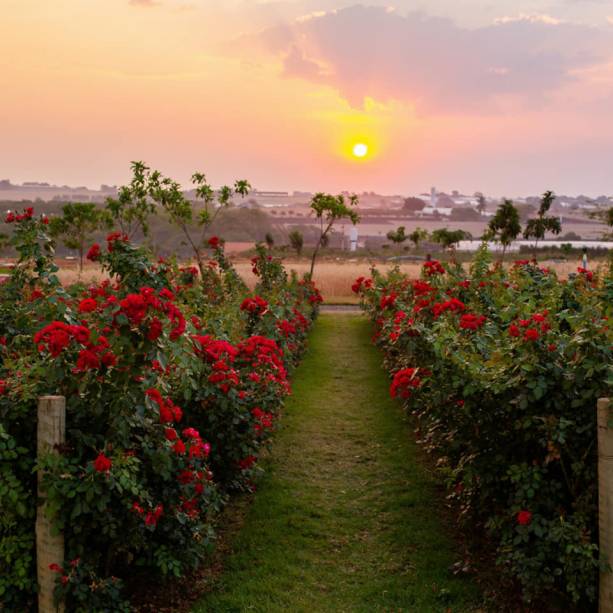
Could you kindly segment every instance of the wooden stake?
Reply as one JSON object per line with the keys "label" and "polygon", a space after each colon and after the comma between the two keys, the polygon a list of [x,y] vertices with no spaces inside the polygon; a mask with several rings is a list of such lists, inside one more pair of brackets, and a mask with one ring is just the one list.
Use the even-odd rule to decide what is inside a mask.
{"label": "wooden stake", "polygon": [[[42,473],[38,473],[38,497],[42,500],[42,504],[38,506],[36,522],[36,545],[39,613],[50,613],[63,612],[63,605],[55,606],[53,596],[57,574],[49,569],[49,565],[53,563],[63,566],[64,559],[64,538],[62,533],[55,535],[51,532],[53,523],[46,515],[45,511],[44,492],[41,488]],[[61,396],[45,396],[39,398],[38,409],[37,454],[39,458],[50,453],[57,453],[55,446],[65,443],[65,398]]]}
{"label": "wooden stake", "polygon": [[[613,564],[612,548],[613,542],[613,428],[609,428],[611,408],[609,399],[603,398],[598,400],[597,407],[598,455],[599,516],[599,540],[600,556],[608,560],[609,564]],[[613,572],[608,571],[600,573],[599,598],[599,613],[613,613]]]}

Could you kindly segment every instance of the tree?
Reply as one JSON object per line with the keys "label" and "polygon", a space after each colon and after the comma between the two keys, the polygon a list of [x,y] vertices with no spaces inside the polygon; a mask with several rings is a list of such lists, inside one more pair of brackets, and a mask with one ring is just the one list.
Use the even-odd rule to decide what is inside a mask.
{"label": "tree", "polygon": [[[589,217],[600,221],[605,224],[611,228],[613,228],[613,207],[609,207],[608,209],[604,209],[596,211],[589,213]],[[613,239],[613,233],[609,232],[603,234],[602,239],[605,240],[609,240]]]}
{"label": "tree", "polygon": [[503,247],[501,261],[504,261],[505,252],[509,245],[518,237],[521,232],[521,227],[518,210],[510,199],[504,199],[502,203],[497,209],[496,213],[489,223],[488,228],[484,236],[487,240],[493,240],[501,243]]}
{"label": "tree", "polygon": [[419,198],[415,197],[409,197],[404,200],[402,207],[402,211],[406,213],[414,213],[422,210],[426,205],[425,201]]}
{"label": "tree", "polygon": [[274,241],[275,243],[272,233],[268,232],[265,235],[265,242],[269,251],[274,247]]}
{"label": "tree", "polygon": [[418,227],[407,236],[409,240],[414,243],[416,249],[417,249],[421,241],[427,240],[429,233],[424,229]]}
{"label": "tree", "polygon": [[543,194],[537,214],[535,218],[528,220],[523,235],[525,239],[535,238],[534,251],[536,253],[538,242],[544,238],[546,232],[550,232],[557,236],[561,231],[560,218],[547,216],[549,210],[555,199],[555,194],[549,190]]}
{"label": "tree", "polygon": [[109,213],[123,234],[132,239],[139,228],[146,237],[149,231],[148,218],[155,210],[155,204],[149,199],[148,188],[151,173],[149,168],[141,161],[132,161],[131,166],[133,176],[129,185],[120,187],[117,198],[107,197],[106,209]]}
{"label": "tree", "polygon": [[98,208],[92,203],[77,203],[66,203],[62,208],[62,216],[54,217],[50,220],[50,234],[54,237],[61,238],[63,243],[67,248],[77,250],[79,257],[79,274],[82,274],[85,248],[92,239],[96,231],[111,225],[111,218],[107,212]]}
{"label": "tree", "polygon": [[408,239],[408,237],[405,232],[405,226],[400,226],[397,230],[393,231],[389,231],[386,235],[388,239],[394,243],[399,245],[404,242]]}
{"label": "tree", "polygon": [[431,237],[432,241],[441,245],[445,249],[449,249],[453,251],[459,242],[463,240],[468,240],[472,238],[472,235],[468,232],[460,229],[456,230],[449,230],[446,228],[433,230]]}
{"label": "tree", "polygon": [[289,233],[289,239],[291,247],[295,250],[297,255],[300,256],[303,248],[304,240],[303,234],[298,230],[294,230]]}
{"label": "tree", "polygon": [[481,215],[486,211],[487,207],[487,202],[485,197],[482,192],[477,192],[476,191],[475,196],[477,199],[477,204],[476,209]]}
{"label": "tree", "polygon": [[352,208],[357,205],[358,199],[356,195],[350,195],[346,203],[345,196],[341,194],[335,196],[320,192],[315,194],[310,203],[310,207],[320,221],[320,234],[315,247],[312,257],[309,278],[312,279],[315,263],[320,247],[327,243],[329,234],[335,221],[344,218],[348,218],[354,226],[359,220],[359,214]]}
{"label": "tree", "polygon": [[152,201],[163,208],[168,215],[171,222],[180,229],[193,252],[202,277],[205,275],[204,254],[207,247],[207,232],[221,210],[225,208],[230,204],[233,194],[238,194],[244,197],[250,191],[251,185],[246,180],[237,180],[232,188],[228,186],[223,186],[216,191],[212,187],[207,181],[203,173],[197,172],[192,175],[192,183],[195,187],[196,198],[201,200],[202,206],[199,210],[196,202],[192,202],[185,197],[179,184],[175,181],[162,175],[158,171],[150,172],[146,186],[146,192]]}

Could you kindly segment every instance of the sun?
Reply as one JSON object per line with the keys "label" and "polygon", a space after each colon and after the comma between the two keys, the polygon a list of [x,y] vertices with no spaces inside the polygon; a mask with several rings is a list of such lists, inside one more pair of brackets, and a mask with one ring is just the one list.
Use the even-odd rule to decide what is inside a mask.
{"label": "sun", "polygon": [[354,156],[358,158],[364,158],[368,153],[368,147],[366,144],[362,143],[355,143],[352,150]]}

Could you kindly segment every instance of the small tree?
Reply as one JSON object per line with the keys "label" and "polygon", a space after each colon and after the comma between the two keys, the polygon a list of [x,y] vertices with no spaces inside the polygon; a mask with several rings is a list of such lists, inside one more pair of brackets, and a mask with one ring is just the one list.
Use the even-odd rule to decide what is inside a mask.
{"label": "small tree", "polygon": [[68,203],[62,207],[62,216],[50,218],[50,233],[53,237],[60,238],[67,248],[77,250],[79,258],[79,274],[82,274],[85,248],[92,239],[96,231],[111,225],[111,219],[107,212],[98,208],[92,203]]}
{"label": "small tree", "polygon": [[487,202],[485,197],[482,192],[477,192],[476,191],[475,196],[477,199],[477,204],[476,209],[481,215],[486,211],[487,207]]}
{"label": "small tree", "polygon": [[189,200],[185,197],[179,184],[175,181],[161,175],[157,170],[150,174],[147,186],[147,192],[152,201],[162,207],[167,213],[171,222],[181,230],[187,242],[192,248],[202,279],[205,273],[204,256],[207,245],[206,240],[208,231],[222,209],[228,206],[233,194],[246,195],[250,189],[250,184],[244,180],[236,181],[233,188],[224,185],[216,192],[207,181],[204,173],[193,173],[192,182],[196,187],[196,197],[202,200],[203,205],[199,212],[196,208],[196,203]]}
{"label": "small tree", "polygon": [[547,216],[547,213],[555,199],[555,194],[551,191],[546,191],[542,196],[538,212],[535,218],[528,220],[523,235],[525,239],[535,238],[534,249],[535,256],[539,240],[543,239],[546,232],[550,232],[557,236],[561,231],[561,223],[558,217]]}
{"label": "small tree", "polygon": [[449,230],[446,228],[438,229],[433,232],[431,236],[432,241],[441,245],[445,249],[452,251],[452,257],[455,261],[455,249],[461,240],[467,240],[473,238],[470,233],[463,230]]}
{"label": "small tree", "polygon": [[418,247],[420,242],[427,240],[429,236],[427,230],[418,227],[407,236],[409,240],[414,243],[416,250]]}
{"label": "small tree", "polygon": [[295,250],[297,255],[300,256],[303,248],[304,242],[304,238],[302,233],[298,230],[294,230],[289,233],[289,239],[291,247]]}
{"label": "small tree", "polygon": [[405,226],[400,226],[397,230],[393,231],[389,231],[386,236],[389,240],[398,245],[406,241],[408,237],[405,232]]}
{"label": "small tree", "polygon": [[511,200],[505,198],[502,203],[497,209],[496,213],[489,223],[484,237],[488,240],[493,240],[502,244],[503,248],[501,257],[501,261],[504,261],[505,252],[511,243],[518,237],[521,232],[521,225],[518,211]]}
{"label": "small tree", "polygon": [[347,203],[343,194],[335,196],[319,192],[313,197],[310,203],[310,208],[315,212],[316,216],[320,221],[320,235],[317,241],[312,257],[309,276],[312,280],[315,263],[320,247],[324,245],[329,239],[329,234],[335,221],[344,218],[348,218],[354,226],[359,220],[359,215],[352,207],[357,206],[358,200],[357,195],[351,195]]}
{"label": "small tree", "polygon": [[414,197],[409,197],[404,200],[404,202],[401,210],[405,213],[412,214],[422,210],[426,206],[426,202],[420,198]]}
{"label": "small tree", "polygon": [[108,198],[106,206],[107,210],[120,230],[131,240],[139,229],[146,237],[149,231],[148,218],[155,210],[155,204],[149,199],[148,186],[151,173],[149,168],[141,161],[133,161],[131,165],[133,177],[129,185],[120,187],[117,198]]}
{"label": "small tree", "polygon": [[[613,207],[609,207],[609,208],[596,211],[589,213],[589,217],[600,221],[605,224],[610,228],[613,228]],[[613,239],[613,232],[605,232],[602,237],[603,240],[609,240]]]}
{"label": "small tree", "polygon": [[268,231],[265,235],[265,242],[269,251],[274,247],[274,243],[275,243],[273,235],[269,232]]}

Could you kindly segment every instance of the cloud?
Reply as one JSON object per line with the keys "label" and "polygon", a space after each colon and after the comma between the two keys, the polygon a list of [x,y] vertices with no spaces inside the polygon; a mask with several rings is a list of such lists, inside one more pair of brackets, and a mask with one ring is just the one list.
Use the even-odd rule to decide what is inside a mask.
{"label": "cloud", "polygon": [[379,7],[353,6],[331,12],[309,14],[306,18],[268,28],[256,35],[235,42],[238,49],[258,47],[282,62],[284,75],[332,86],[354,106],[361,106],[367,96],[381,101],[394,100],[411,103],[423,112],[491,112],[508,107],[510,101],[516,106],[541,107],[552,93],[576,82],[581,71],[613,59],[613,43],[606,29],[560,21],[547,15],[533,14],[502,18],[493,24],[473,29],[459,26],[451,20],[417,13],[401,14]]}
{"label": "cloud", "polygon": [[547,14],[529,13],[521,13],[516,16],[508,16],[500,17],[495,19],[495,24],[503,24],[517,22],[540,23],[547,25],[560,25],[562,21]]}
{"label": "cloud", "polygon": [[129,4],[133,6],[144,7],[150,7],[157,6],[159,3],[155,0],[129,0]]}

